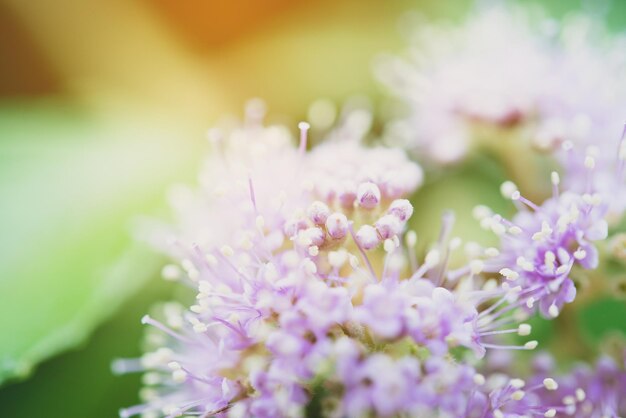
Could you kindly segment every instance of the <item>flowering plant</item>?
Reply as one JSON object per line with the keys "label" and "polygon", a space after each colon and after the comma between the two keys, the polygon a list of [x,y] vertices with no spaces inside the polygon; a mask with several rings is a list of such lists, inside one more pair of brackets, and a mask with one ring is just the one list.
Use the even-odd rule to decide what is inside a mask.
{"label": "flowering plant", "polygon": [[[609,223],[623,214],[622,195],[606,189],[606,176],[622,191],[626,153],[623,136],[615,151],[563,131],[551,136],[544,131],[557,119],[569,127],[570,116],[585,112],[573,103],[554,105],[552,98],[566,98],[536,82],[554,65],[554,55],[562,72],[570,71],[573,51],[550,44],[531,30],[524,19],[496,9],[453,34],[450,46],[435,45],[427,51],[435,55],[418,78],[407,64],[393,64],[403,92],[412,104],[418,103],[414,123],[422,141],[428,141],[426,154],[445,162],[461,158],[471,134],[467,126],[477,121],[502,128],[521,123],[532,125],[534,140],[548,140],[561,167],[550,175],[552,195],[535,203],[512,182],[503,183],[501,191],[517,211],[509,218],[480,205],[473,212],[480,225],[498,236],[500,245],[488,247],[453,236],[454,214],[443,213],[438,240],[424,244],[421,258],[415,231],[410,229],[414,207],[429,203],[410,199],[424,181],[424,171],[399,148],[366,145],[363,139],[370,118],[362,110],[349,113],[342,124],[319,145],[308,147],[308,124],[301,122],[299,144],[295,144],[285,126],[263,126],[263,104],[253,101],[243,124],[229,131],[212,130],[209,135],[214,149],[201,176],[199,189],[179,188],[171,195],[178,222],[152,231],[152,240],[178,261],[163,268],[164,278],[183,282],[193,290],[196,299],[187,308],[174,302],[142,320],[157,330],[151,340],[155,347],[140,359],[116,361],[116,371],[145,371],[141,405],[121,410],[121,417],[199,416],[272,418],[310,416],[347,417],[454,417],[511,418],[537,416],[616,417],[626,413],[626,375],[624,359],[601,358],[594,367],[580,366],[566,374],[556,371],[552,359],[540,354],[532,360],[532,371],[521,376],[511,367],[497,363],[498,355],[534,350],[539,343],[531,338],[532,326],[526,321],[536,313],[551,320],[557,317],[576,296],[575,272],[599,267],[598,245],[609,237]],[[480,52],[498,54],[513,39],[519,45],[504,68],[493,67],[474,51],[456,43],[488,42]],[[486,69],[492,75],[480,87],[459,78]],[[492,24],[510,30],[504,38],[492,39]],[[587,114],[594,136],[603,122]],[[450,55],[464,66],[449,63]]]}

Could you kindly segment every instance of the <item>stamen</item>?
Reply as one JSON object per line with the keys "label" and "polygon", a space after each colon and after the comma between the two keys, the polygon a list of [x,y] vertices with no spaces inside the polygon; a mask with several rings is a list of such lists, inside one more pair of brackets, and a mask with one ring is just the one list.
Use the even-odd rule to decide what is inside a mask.
{"label": "stamen", "polygon": [[478,205],[474,207],[473,212],[472,212],[475,219],[479,221],[483,220],[485,218],[489,217],[493,215],[493,211],[491,209],[486,206],[482,205]]}
{"label": "stamen", "polygon": [[524,380],[517,378],[513,379],[511,379],[510,384],[513,388],[518,389],[519,389],[523,388],[526,384],[526,382]]}
{"label": "stamen", "polygon": [[519,278],[519,273],[515,271],[508,268],[504,268],[499,271],[500,274],[510,281],[513,281]]}
{"label": "stamen", "polygon": [[493,247],[489,247],[485,249],[485,255],[489,257],[497,257],[500,253],[500,252],[497,248]]}
{"label": "stamen", "polygon": [[415,271],[417,267],[417,262],[415,253],[415,249],[417,242],[417,235],[415,231],[409,230],[405,236],[405,241],[409,257],[409,261],[411,269],[411,271]]}
{"label": "stamen", "polygon": [[359,243],[357,239],[353,229],[352,222],[349,222],[348,227],[353,240],[355,243],[361,254],[361,255],[365,262],[374,280],[378,280],[378,279],[371,263],[364,250]]}
{"label": "stamen", "polygon": [[517,329],[517,332],[519,336],[527,336],[531,334],[532,329],[531,325],[524,323],[522,324],[520,324]]}
{"label": "stamen", "polygon": [[130,373],[143,371],[145,369],[142,365],[140,360],[136,359],[115,359],[111,365],[111,369],[113,374],[118,375]]}
{"label": "stamen", "polygon": [[518,191],[517,187],[513,182],[509,181],[505,181],[500,187],[500,191],[503,197],[507,199],[511,199],[513,194]]}
{"label": "stamen", "polygon": [[248,182],[250,198],[253,205],[253,206],[255,213],[258,212],[256,202],[254,189],[252,179],[250,175],[248,177]]}
{"label": "stamen", "polygon": [[486,382],[486,381],[485,377],[481,374],[478,373],[474,375],[473,380],[476,385],[481,386],[485,384]]}
{"label": "stamen", "polygon": [[148,315],[144,315],[141,320],[141,323],[145,325],[147,324],[155,327],[159,329],[169,335],[181,341],[186,343],[193,344],[194,341],[172,330],[160,322],[152,318]]}
{"label": "stamen", "polygon": [[447,240],[454,224],[455,220],[454,212],[450,211],[445,211],[442,217],[442,225],[438,239],[438,242],[440,246]]}
{"label": "stamen", "polygon": [[544,255],[544,265],[549,272],[553,272],[555,268],[556,256],[553,251],[547,251]]}
{"label": "stamen", "polygon": [[556,381],[554,379],[550,378],[545,378],[543,381],[543,386],[548,390],[553,391],[557,389],[558,389],[558,385]]}
{"label": "stamen", "polygon": [[537,241],[546,241],[549,236],[553,233],[553,229],[550,226],[547,221],[543,221],[542,223],[541,230],[537,232],[532,235],[532,240]]}
{"label": "stamen", "polygon": [[553,303],[549,308],[549,315],[554,318],[556,318],[559,314],[559,310],[557,306]]}
{"label": "stamen", "polygon": [[309,123],[303,121],[298,124],[298,127],[300,131],[300,138],[299,151],[300,155],[304,155],[305,151],[306,153],[308,135],[308,131],[310,127]]}
{"label": "stamen", "polygon": [[581,388],[577,388],[575,392],[576,398],[579,402],[585,401],[586,395],[585,391]]}
{"label": "stamen", "polygon": [[559,191],[560,177],[558,173],[559,172],[553,171],[551,174],[551,180],[553,187],[553,196],[556,200],[559,196]]}
{"label": "stamen", "polygon": [[520,192],[518,191],[514,191],[516,192],[512,193],[511,198],[514,201],[519,201],[523,203],[530,208],[536,211],[539,211],[540,209],[538,206],[531,201],[522,196]]}
{"label": "stamen", "polygon": [[521,390],[517,390],[511,395],[511,399],[517,401],[518,401],[524,398],[525,394],[525,392]]}
{"label": "stamen", "polygon": [[440,260],[440,253],[438,249],[433,249],[427,253],[424,262],[413,274],[409,280],[412,280],[423,277],[423,275],[431,269],[435,267],[439,264]]}
{"label": "stamen", "polygon": [[589,194],[593,188],[593,172],[596,165],[596,161],[594,157],[591,153],[589,148],[593,149],[596,147],[589,147],[587,151],[589,153],[585,157],[584,161],[584,165],[587,170],[586,177],[586,190]]}
{"label": "stamen", "polygon": [[537,346],[538,345],[537,341],[532,340],[528,342],[521,346],[509,345],[501,345],[485,343],[481,344],[486,348],[495,349],[520,350],[534,350]]}
{"label": "stamen", "polygon": [[[438,239],[438,246],[439,250],[437,253],[429,252],[426,257],[425,264],[430,264],[435,261],[432,257],[437,257],[436,262],[431,268],[441,263],[440,252],[443,251],[443,262],[435,274],[434,282],[438,287],[441,283],[445,273],[446,267],[449,257],[450,248],[444,245],[448,240],[453,227],[454,226],[455,218],[454,212],[450,211],[445,211],[442,216],[442,225]],[[430,263],[428,259],[429,254],[431,258]]]}
{"label": "stamen", "polygon": [[[492,331],[488,331],[479,333],[479,335],[483,337],[485,336],[498,335],[516,333],[521,336],[523,334],[519,334],[519,328],[513,328],[515,329],[498,330]],[[527,335],[529,334],[524,334]]]}
{"label": "stamen", "polygon": [[228,245],[225,245],[220,248],[220,253],[225,257],[231,257],[234,255],[234,251],[233,248]]}
{"label": "stamen", "polygon": [[169,264],[164,266],[161,272],[161,276],[166,280],[171,281],[175,281],[179,280],[182,276],[182,273],[178,265],[173,264]]}
{"label": "stamen", "polygon": [[517,266],[521,267],[524,271],[529,272],[533,272],[534,270],[534,264],[530,261],[526,260],[523,256],[519,256],[516,261]]}

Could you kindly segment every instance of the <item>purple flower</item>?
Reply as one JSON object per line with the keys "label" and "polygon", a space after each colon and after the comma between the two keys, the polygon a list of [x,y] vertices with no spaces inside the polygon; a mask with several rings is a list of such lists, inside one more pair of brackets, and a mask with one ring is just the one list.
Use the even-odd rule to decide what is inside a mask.
{"label": "purple flower", "polygon": [[371,284],[364,289],[363,304],[355,310],[355,319],[360,323],[366,326],[374,333],[382,338],[394,339],[403,334],[406,330],[406,321],[404,315],[409,303],[407,296],[399,292],[395,292],[379,284]]}
{"label": "purple flower", "polygon": [[[174,244],[166,250],[179,260],[179,265],[166,266],[163,273],[168,279],[186,282],[197,290],[196,302],[186,310],[168,314],[165,323],[149,317],[144,321],[169,335],[167,358],[141,363],[117,363],[120,369],[147,369],[146,382],[153,395],[142,405],[121,411],[123,417],[138,414],[164,416],[213,413],[264,417],[299,416],[312,393],[307,383],[324,370],[333,341],[352,327],[352,310],[360,288],[353,276],[373,278],[374,271],[364,251],[374,250],[384,242],[386,248],[396,247],[412,210],[408,201],[400,199],[422,184],[421,168],[407,159],[401,151],[383,148],[369,149],[362,146],[355,137],[336,139],[306,154],[306,124],[302,124],[300,148],[292,147],[286,129],[279,127],[262,127],[255,112],[254,120],[226,135],[212,131],[211,136],[219,150],[209,160],[198,192],[180,188],[173,198],[179,221],[175,227],[161,228],[152,236],[162,248],[164,241]],[[352,232],[356,227],[368,230],[370,239],[366,243]]]}
{"label": "purple flower", "polygon": [[598,418],[623,416],[626,411],[626,401],[624,397],[626,390],[626,372],[623,365],[618,364],[614,359],[605,356],[598,359],[594,365],[580,364],[574,367],[568,372],[564,374],[558,374],[555,370],[555,363],[551,356],[545,353],[539,353],[533,360],[531,374],[524,384],[525,398],[531,398],[534,402],[548,407],[548,416],[571,416],[577,418]]}
{"label": "purple flower", "polygon": [[[377,69],[378,76],[397,98],[409,107],[409,115],[389,124],[387,136],[432,161],[445,164],[462,160],[476,145],[515,138],[526,141],[529,137],[537,149],[552,150],[570,173],[568,158],[559,151],[564,142],[572,143],[584,154],[589,146],[601,149],[600,170],[611,175],[596,179],[599,186],[604,179],[607,192],[613,185],[623,190],[623,179],[615,182],[614,170],[616,143],[626,107],[626,85],[622,76],[626,67],[626,37],[622,34],[609,34],[602,21],[581,13],[557,23],[537,8],[488,4],[478,7],[460,25],[436,24],[416,21],[410,33],[411,44],[404,55],[383,59]],[[586,179],[570,175],[572,182],[584,187],[576,191],[583,193]]]}
{"label": "purple flower", "polygon": [[[480,275],[486,267],[500,260],[488,251],[473,255],[465,267],[448,272],[449,257],[460,247],[460,239],[449,237],[454,216],[445,214],[440,237],[418,264],[415,233],[405,230],[414,209],[406,197],[422,183],[422,170],[399,150],[363,147],[344,125],[328,142],[306,153],[307,124],[301,124],[300,147],[291,146],[283,128],[264,128],[256,119],[216,141],[221,151],[213,156],[199,191],[175,195],[179,224],[170,228],[165,236],[177,263],[164,268],[164,277],[186,283],[197,293],[189,309],[165,309],[161,318],[146,317],[144,321],[160,332],[153,342],[157,348],[139,361],[118,362],[119,371],[145,371],[144,404],[121,411],[123,418],[139,414],[146,416],[301,417],[312,398],[320,393],[323,416],[455,416],[473,418],[480,411],[498,418],[500,411],[514,418],[520,394],[503,385],[490,386],[453,348],[469,347],[478,359],[491,349],[534,350],[536,342],[510,346],[502,338],[503,334],[529,335],[530,326],[519,322],[527,291],[511,284],[491,285]],[[570,250],[573,239],[583,250],[603,233],[594,212],[587,213],[587,198],[574,199],[564,195],[555,199],[563,205],[546,205],[540,219],[560,227],[561,206],[571,215],[571,201],[578,205],[579,216],[569,218],[558,240],[537,243],[537,253],[553,245]],[[593,256],[578,252],[567,259],[592,264]],[[525,252],[528,248],[514,246],[501,253]],[[524,405],[544,410],[529,397]],[[531,276],[526,285],[533,287],[540,278]]]}
{"label": "purple flower", "polygon": [[350,381],[345,383],[346,391],[343,403],[344,407],[344,413],[348,416],[361,416],[370,412],[374,412],[376,416],[387,417],[410,410],[413,403],[417,401],[415,389],[419,382],[420,372],[419,362],[415,358],[406,357],[396,360],[382,353],[370,355],[353,369]]}
{"label": "purple flower", "polygon": [[321,337],[334,325],[345,323],[348,319],[352,310],[352,304],[350,296],[345,288],[341,287],[330,287],[320,282],[314,282],[306,285],[306,291],[302,297],[297,302],[296,306],[306,319],[306,327],[317,336]]}
{"label": "purple flower", "polygon": [[529,309],[538,303],[540,312],[547,317],[554,317],[558,315],[564,304],[573,301],[576,294],[576,289],[570,277],[571,269],[577,265],[590,270],[597,267],[598,259],[597,251],[592,242],[607,238],[608,226],[605,216],[607,209],[599,195],[591,194],[580,195],[572,192],[558,193],[558,176],[553,173],[554,196],[539,206],[523,197],[511,182],[503,184],[503,192],[517,204],[519,211],[511,220],[495,215],[485,208],[479,208],[476,212],[482,226],[503,237],[500,253],[486,264],[488,271],[499,272],[507,281],[509,286],[520,286],[519,304],[525,303]]}

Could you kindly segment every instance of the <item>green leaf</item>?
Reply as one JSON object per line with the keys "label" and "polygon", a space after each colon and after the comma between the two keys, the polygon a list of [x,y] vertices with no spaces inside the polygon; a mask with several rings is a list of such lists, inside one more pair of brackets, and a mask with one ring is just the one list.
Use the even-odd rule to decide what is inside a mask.
{"label": "green leaf", "polygon": [[36,363],[84,340],[98,323],[110,315],[154,273],[158,260],[146,246],[136,244],[130,233],[131,220],[137,215],[152,211],[163,198],[163,192],[169,180],[187,171],[183,164],[194,146],[182,147],[158,129],[145,130],[144,126],[156,127],[152,121],[139,117],[135,120],[125,118],[95,119],[77,109],[55,104],[41,107],[0,109],[0,189],[2,193],[0,208],[0,299],[0,383],[10,377],[27,375]]}
{"label": "green leaf", "polygon": [[578,316],[578,321],[581,332],[588,343],[592,346],[597,346],[605,338],[616,332],[626,335],[626,301],[609,297],[605,297],[594,301],[579,309]]}

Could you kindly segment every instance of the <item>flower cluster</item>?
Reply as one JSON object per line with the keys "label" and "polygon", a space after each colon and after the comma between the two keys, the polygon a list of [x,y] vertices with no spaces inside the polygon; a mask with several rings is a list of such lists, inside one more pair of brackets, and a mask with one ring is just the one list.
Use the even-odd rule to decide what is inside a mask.
{"label": "flower cluster", "polygon": [[521,286],[524,291],[517,303],[531,309],[537,304],[542,315],[549,318],[557,316],[565,303],[573,302],[576,294],[576,288],[570,276],[573,268],[579,266],[585,269],[595,269],[598,264],[598,251],[592,242],[606,239],[608,235],[608,224],[605,218],[607,207],[599,194],[579,194],[569,191],[563,193],[559,191],[560,176],[554,171],[551,176],[554,189],[553,196],[539,206],[523,196],[512,182],[505,182],[501,188],[503,195],[516,203],[519,211],[511,220],[492,212],[488,207],[480,206],[475,208],[474,214],[484,228],[492,231],[503,238],[499,254],[490,260],[484,270],[499,273],[513,286]]}
{"label": "flower cluster", "polygon": [[[399,140],[419,155],[441,163],[450,163],[463,159],[477,141],[503,141],[513,136],[530,141],[537,149],[551,152],[564,167],[569,188],[580,193],[588,193],[590,184],[595,192],[611,195],[618,189],[624,195],[624,175],[613,155],[618,151],[625,155],[626,147],[617,141],[626,112],[626,84],[622,75],[626,69],[626,36],[608,36],[604,27],[595,19],[584,16],[571,16],[563,22],[557,22],[540,14],[509,6],[492,7],[479,10],[458,27],[447,27],[443,25],[417,25],[414,44],[405,56],[384,60],[379,69],[379,76],[409,108],[409,116],[390,124],[389,136]],[[590,180],[584,168],[585,155],[596,159],[598,168]],[[620,214],[626,209],[625,198],[612,198],[612,210]]]}
{"label": "flower cluster", "polygon": [[[159,320],[147,315],[142,321],[162,331],[168,338],[139,360],[117,361],[117,371],[145,370],[144,380],[149,387],[142,392],[145,404],[122,410],[121,416],[172,417],[185,415],[243,417],[303,417],[308,406],[317,404],[324,416],[422,416],[426,415],[515,417],[520,408],[529,406],[542,413],[551,413],[530,390],[524,390],[517,379],[487,380],[459,356],[482,358],[488,350],[533,350],[538,342],[513,343],[506,335],[528,337],[532,328],[522,321],[528,316],[526,306],[532,297],[549,297],[554,286],[544,285],[544,271],[515,283],[494,281],[482,274],[492,266],[510,262],[503,251],[466,244],[467,266],[452,271],[447,268],[452,251],[461,251],[462,240],[450,236],[454,216],[445,213],[439,239],[427,252],[421,264],[416,259],[416,234],[406,228],[414,209],[406,198],[422,183],[422,170],[400,151],[377,147],[365,148],[355,137],[328,142],[310,151],[306,150],[307,124],[301,124],[301,146],[293,147],[282,129],[263,126],[253,120],[220,139],[207,167],[220,170],[218,177],[202,176],[200,190],[176,193],[179,218],[187,220],[168,232],[171,251],[181,262],[164,267],[165,278],[184,281],[196,291],[196,302],[187,309],[168,305]],[[584,214],[580,219],[568,219],[566,230],[556,229],[562,241],[537,240],[538,253],[548,244],[569,248],[571,236],[583,245],[593,236],[577,234],[578,228],[590,228]],[[519,222],[529,233],[543,233],[530,222]],[[570,210],[566,196],[555,198]],[[489,222],[494,232],[499,230],[492,215]],[[548,218],[558,209],[545,209]],[[220,190],[216,195],[210,177]]]}
{"label": "flower cluster", "polygon": [[142,404],[121,410],[120,417],[167,418],[186,416],[235,418],[350,417],[424,417],[505,418],[572,416],[582,418],[616,417],[625,415],[626,377],[623,365],[604,357],[593,368],[580,366],[568,374],[559,374],[544,356],[536,356],[532,372],[521,379],[508,367],[490,367],[497,354],[534,350],[539,342],[530,339],[531,326],[525,321],[536,312],[552,320],[576,297],[575,273],[581,269],[596,269],[600,260],[597,243],[608,238],[610,219],[626,210],[625,190],[626,138],[611,144],[615,113],[626,109],[618,74],[626,67],[621,38],[608,42],[600,35],[595,45],[575,34],[597,32],[591,21],[578,18],[561,26],[545,20],[537,27],[522,10],[494,7],[477,16],[457,30],[428,26],[419,31],[419,47],[408,58],[389,61],[381,74],[412,107],[413,115],[391,127],[396,132],[409,133],[407,148],[418,148],[422,154],[444,164],[464,158],[474,137],[515,131],[542,149],[550,149],[561,168],[551,174],[552,195],[536,203],[509,180],[500,189],[516,210],[510,218],[479,205],[473,212],[479,224],[499,237],[499,246],[488,247],[453,236],[454,214],[443,213],[438,240],[418,245],[416,233],[410,229],[414,208],[410,200],[425,180],[422,168],[401,149],[363,143],[372,116],[358,110],[345,115],[344,123],[313,148],[308,142],[309,124],[301,122],[299,143],[284,126],[264,126],[264,104],[252,100],[241,125],[208,132],[213,149],[200,176],[198,188],[176,187],[170,196],[176,222],[151,228],[149,238],[176,261],[162,270],[163,278],[187,284],[195,298],[187,306],[171,303],[141,321],[152,326],[151,349],[139,359],[118,360],[113,366],[117,372],[143,371]]}
{"label": "flower cluster", "polygon": [[[589,417],[593,418],[625,416],[626,410],[626,400],[623,395],[626,391],[626,364],[624,360],[625,356],[621,355],[621,364],[614,359],[605,355],[599,359],[593,366],[582,364],[577,365],[567,374],[559,377],[559,385],[554,391],[540,393],[544,403],[561,401],[563,405],[557,410],[563,414],[579,418]],[[554,362],[549,355],[545,353],[536,357],[533,363],[534,375],[533,380],[536,381],[543,376],[555,373]]]}
{"label": "flower cluster", "polygon": [[495,8],[479,13],[459,27],[452,28],[430,25],[415,25],[418,29],[412,37],[416,42],[405,58],[395,58],[384,61],[379,70],[380,76],[392,90],[411,106],[411,113],[409,118],[392,125],[394,132],[407,141],[407,146],[418,149],[421,154],[443,163],[453,162],[464,157],[469,150],[472,138],[471,129],[475,123],[483,123],[507,128],[531,117],[535,112],[538,97],[543,93],[543,76],[552,71],[548,46],[543,43],[540,31],[531,26],[528,17],[521,13],[512,13],[503,8]]}

